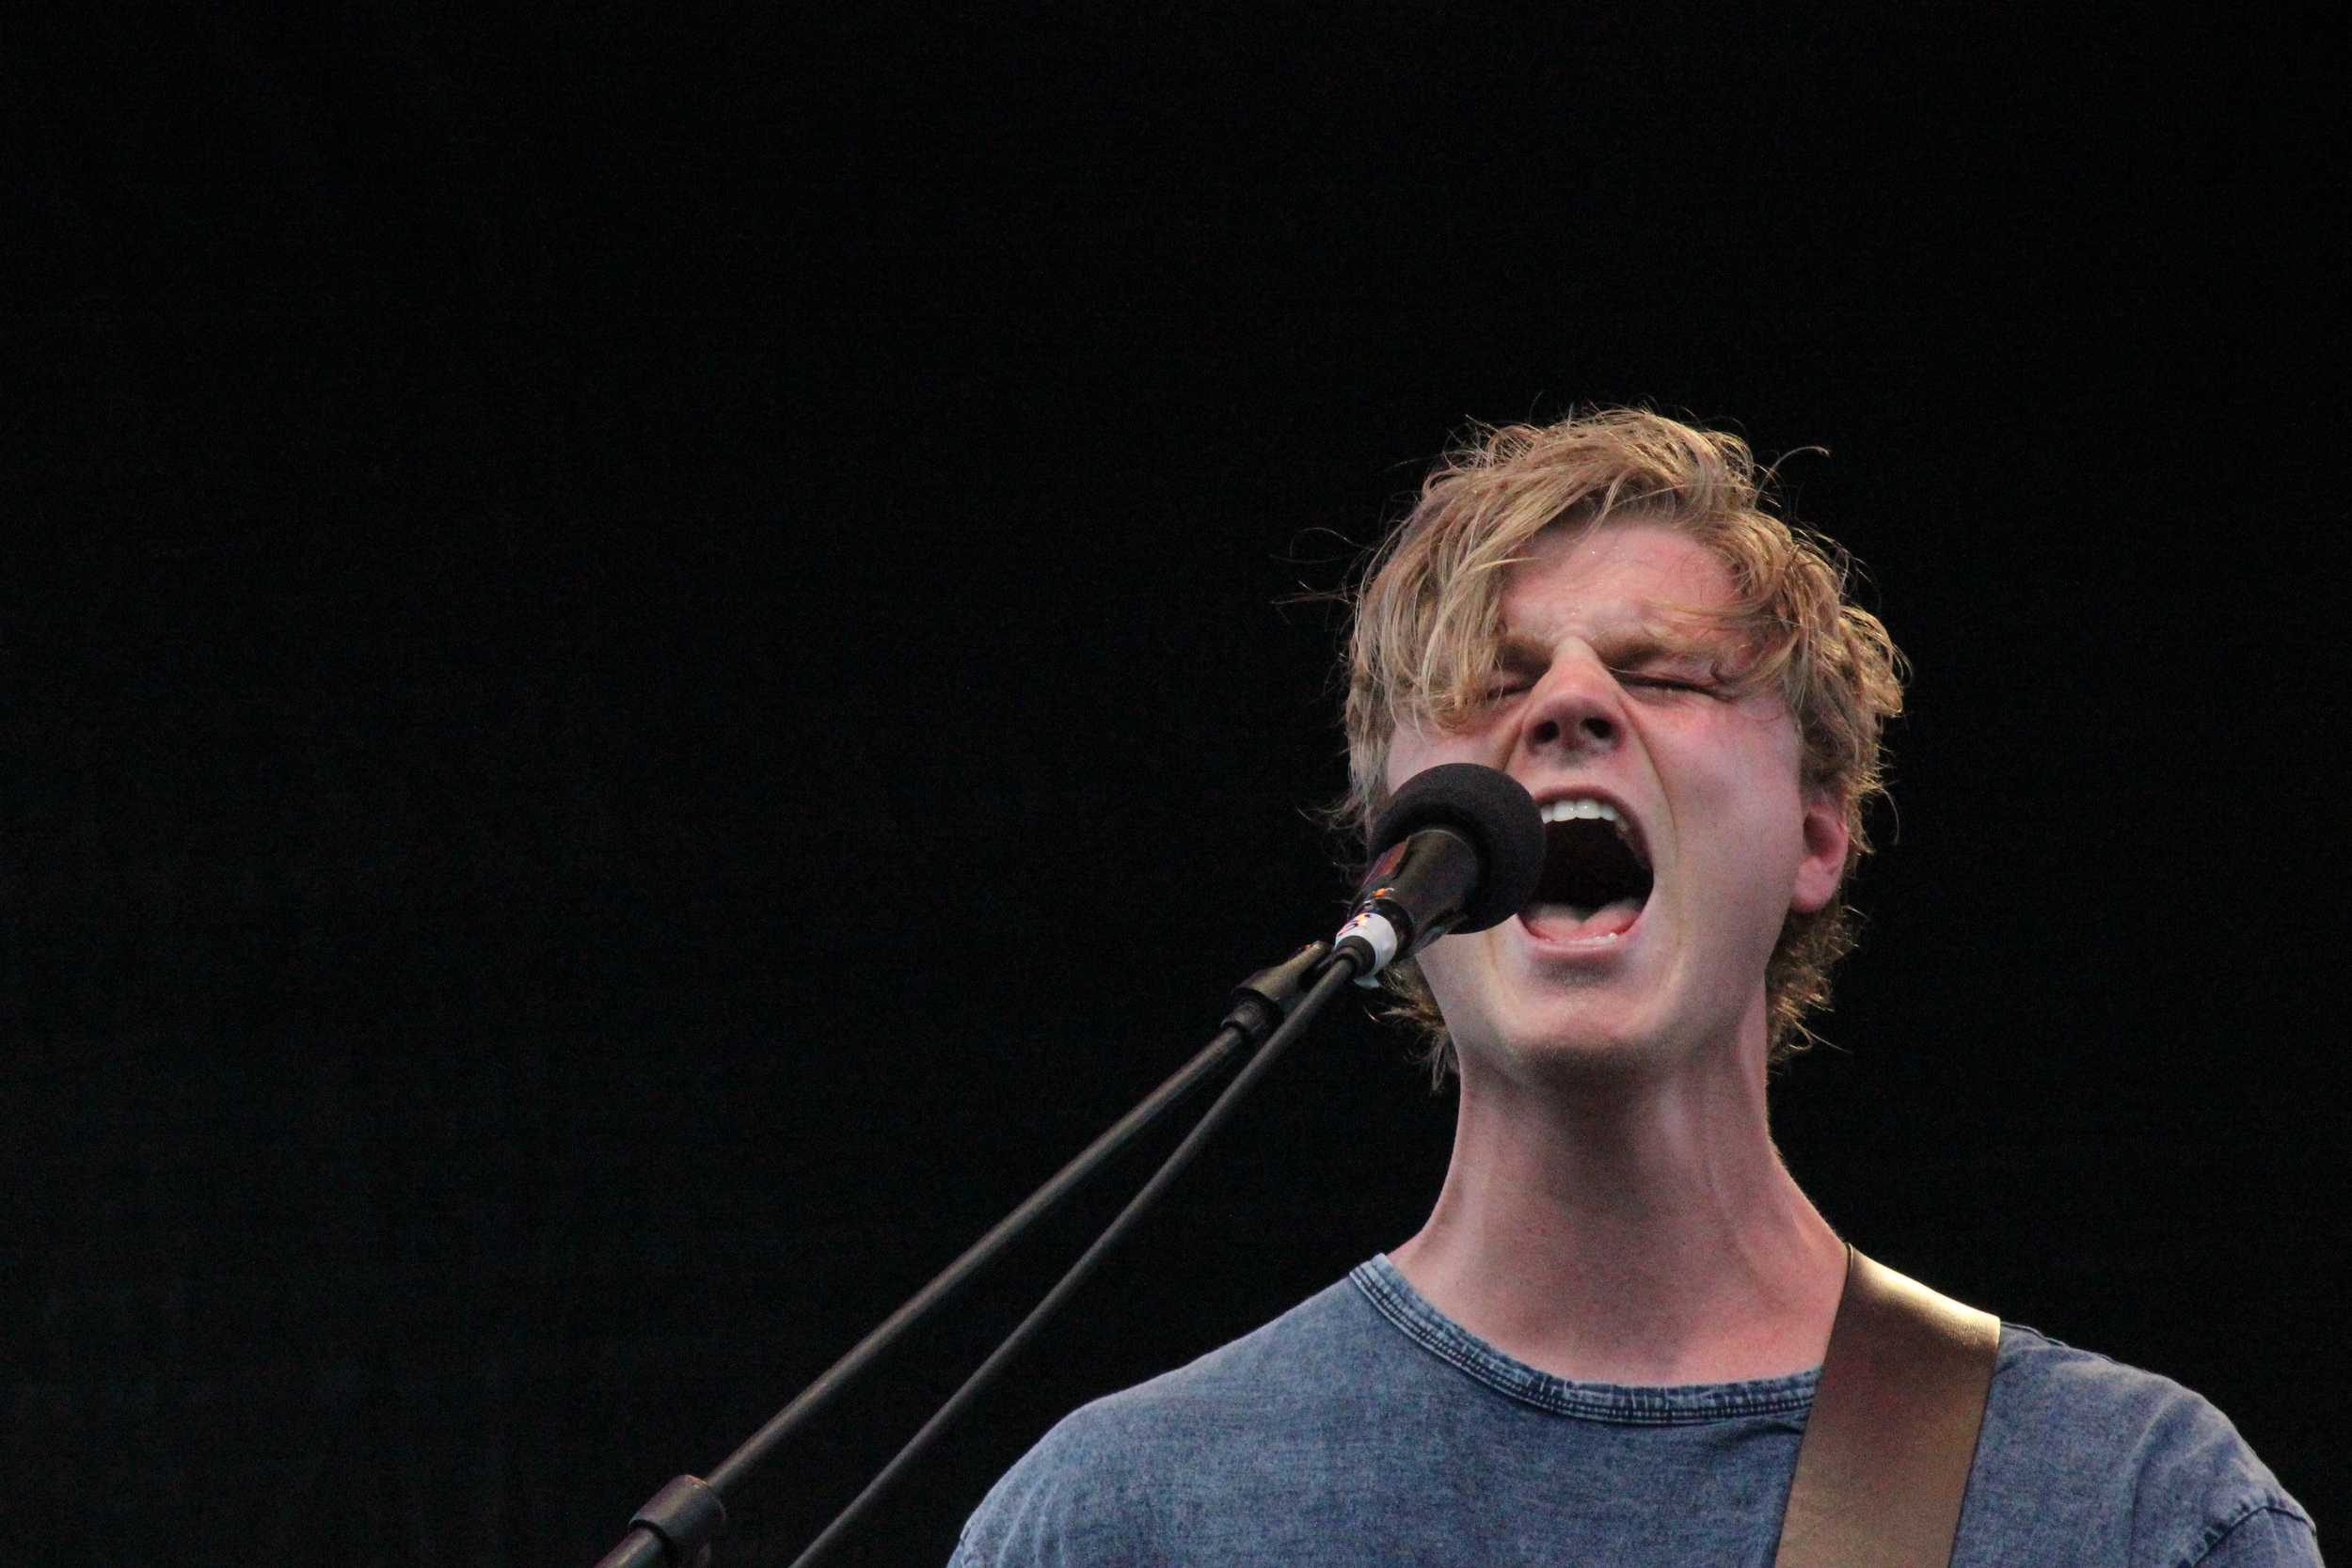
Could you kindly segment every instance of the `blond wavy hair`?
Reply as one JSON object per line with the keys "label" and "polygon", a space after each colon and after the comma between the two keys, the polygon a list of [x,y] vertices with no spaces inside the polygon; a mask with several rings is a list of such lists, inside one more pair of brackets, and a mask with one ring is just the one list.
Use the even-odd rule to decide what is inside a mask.
{"label": "blond wavy hair", "polygon": [[[1901,710],[1903,662],[1880,619],[1851,601],[1853,562],[1840,546],[1770,513],[1772,477],[1740,438],[1629,407],[1586,410],[1551,425],[1479,426],[1434,467],[1408,515],[1366,559],[1347,601],[1351,611],[1345,717],[1352,786],[1331,816],[1358,852],[1388,796],[1385,768],[1399,725],[1449,725],[1470,716],[1498,674],[1500,608],[1509,568],[1542,531],[1630,523],[1664,527],[1702,544],[1726,566],[1735,591],[1728,610],[1698,612],[1735,634],[1729,679],[1749,692],[1775,686],[1800,733],[1802,786],[1839,801],[1850,835],[1847,879],[1869,850],[1864,810],[1884,789],[1883,724]],[[1804,1021],[1829,1002],[1831,967],[1853,946],[1857,921],[1842,885],[1821,911],[1788,915],[1766,968],[1771,1066],[1777,1067],[1815,1041]],[[1454,1043],[1418,966],[1405,961],[1386,972],[1396,1015],[1420,1028],[1435,1088],[1460,1069]]]}

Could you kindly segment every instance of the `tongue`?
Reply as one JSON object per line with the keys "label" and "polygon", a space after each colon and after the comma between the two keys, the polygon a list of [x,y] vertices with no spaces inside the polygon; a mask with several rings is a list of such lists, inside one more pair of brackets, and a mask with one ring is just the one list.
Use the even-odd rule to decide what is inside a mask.
{"label": "tongue", "polygon": [[1640,913],[1641,902],[1630,898],[1616,900],[1595,909],[1562,903],[1534,903],[1522,910],[1519,918],[1534,935],[1545,940],[1565,941],[1585,940],[1621,933],[1632,925]]}

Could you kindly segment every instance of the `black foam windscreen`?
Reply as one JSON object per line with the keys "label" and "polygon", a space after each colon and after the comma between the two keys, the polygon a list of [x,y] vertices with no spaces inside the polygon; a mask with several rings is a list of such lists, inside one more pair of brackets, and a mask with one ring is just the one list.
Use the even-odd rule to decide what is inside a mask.
{"label": "black foam windscreen", "polygon": [[1479,856],[1481,874],[1460,917],[1450,927],[1457,933],[1486,929],[1514,915],[1534,896],[1542,873],[1546,844],[1540,813],[1525,786],[1497,769],[1468,762],[1438,765],[1408,779],[1376,818],[1369,843],[1374,861],[1413,833],[1431,827],[1451,828],[1471,842]]}

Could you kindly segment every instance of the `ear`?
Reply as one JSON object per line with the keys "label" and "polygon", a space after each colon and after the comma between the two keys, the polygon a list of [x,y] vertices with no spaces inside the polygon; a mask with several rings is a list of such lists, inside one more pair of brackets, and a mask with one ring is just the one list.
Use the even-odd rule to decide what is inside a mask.
{"label": "ear", "polygon": [[1825,791],[1807,794],[1803,812],[1803,856],[1797,866],[1790,904],[1792,911],[1811,914],[1827,905],[1836,895],[1844,876],[1851,837],[1842,800]]}

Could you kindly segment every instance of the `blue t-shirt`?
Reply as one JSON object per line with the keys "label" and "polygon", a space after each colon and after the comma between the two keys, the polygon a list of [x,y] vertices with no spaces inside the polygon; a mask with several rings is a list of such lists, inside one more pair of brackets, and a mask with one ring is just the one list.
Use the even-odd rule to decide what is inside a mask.
{"label": "blue t-shirt", "polygon": [[[1370,1565],[1771,1564],[1819,1370],[1746,1382],[1644,1387],[1566,1381],[1514,1360],[1436,1311],[1382,1255],[1269,1324],[1182,1369],[1085,1406],[1059,1423],[996,1484],[969,1521],[949,1568],[1366,1568]],[[2242,1568],[2319,1564],[2314,1524],[2213,1405],[2171,1381],[2005,1323],[1953,1560],[1956,1568]]]}

